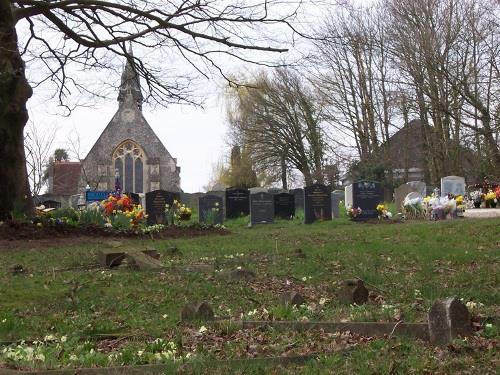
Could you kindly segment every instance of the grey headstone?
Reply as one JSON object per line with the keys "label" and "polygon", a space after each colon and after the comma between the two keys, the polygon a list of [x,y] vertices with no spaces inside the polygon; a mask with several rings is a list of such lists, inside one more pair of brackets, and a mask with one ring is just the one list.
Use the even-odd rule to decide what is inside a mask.
{"label": "grey headstone", "polygon": [[238,268],[230,272],[229,277],[232,281],[253,281],[255,278],[255,273],[252,271]]}
{"label": "grey headstone", "polygon": [[428,318],[429,334],[431,343],[437,345],[446,345],[450,343],[458,336],[468,336],[471,332],[471,319],[470,314],[467,308],[460,300],[455,297],[436,301],[432,306],[428,314]]}
{"label": "grey headstone", "polygon": [[334,218],[338,218],[340,217],[339,210],[339,205],[341,201],[345,198],[345,192],[342,190],[336,190],[331,193],[332,217]]}
{"label": "grey headstone", "polygon": [[183,308],[181,312],[181,321],[186,322],[196,320],[214,320],[214,315],[213,310],[209,304],[205,302],[197,304],[192,303],[186,304]]}
{"label": "grey headstone", "polygon": [[397,211],[402,213],[404,200],[408,194],[415,192],[419,194],[424,197],[426,192],[426,185],[422,182],[417,181],[413,182],[409,182],[401,185],[395,189],[394,194],[394,199]]}
{"label": "grey headstone", "polygon": [[295,203],[295,209],[304,209],[304,189],[300,188],[299,188],[291,190],[293,195],[294,195]]}
{"label": "grey headstone", "polygon": [[465,178],[457,176],[449,176],[441,178],[441,196],[445,196],[449,193],[456,195],[465,195]]}

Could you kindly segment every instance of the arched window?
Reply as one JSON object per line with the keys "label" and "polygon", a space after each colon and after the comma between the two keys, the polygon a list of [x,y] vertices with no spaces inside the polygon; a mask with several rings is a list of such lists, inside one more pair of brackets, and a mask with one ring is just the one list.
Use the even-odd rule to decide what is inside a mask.
{"label": "arched window", "polygon": [[143,184],[144,178],[143,174],[144,170],[143,166],[145,161],[145,156],[141,146],[130,140],[128,140],[123,142],[117,147],[113,153],[113,162],[114,168],[118,170],[120,177],[120,184],[122,188],[122,191],[126,192],[143,193],[144,189]]}

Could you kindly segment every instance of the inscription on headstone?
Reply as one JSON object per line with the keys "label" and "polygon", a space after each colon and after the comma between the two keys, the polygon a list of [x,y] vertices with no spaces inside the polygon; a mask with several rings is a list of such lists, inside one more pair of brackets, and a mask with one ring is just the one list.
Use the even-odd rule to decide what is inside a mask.
{"label": "inscription on headstone", "polygon": [[180,201],[179,193],[175,193],[162,190],[156,190],[146,194],[146,213],[148,216],[147,221],[148,225],[161,224],[169,224],[165,216],[165,204],[172,206],[174,200]]}
{"label": "inscription on headstone", "polygon": [[334,218],[338,218],[340,217],[339,210],[339,206],[340,202],[344,199],[346,193],[342,190],[336,190],[331,193],[332,214],[333,219]]}
{"label": "inscription on headstone", "polygon": [[372,181],[360,181],[353,183],[353,207],[357,208],[357,207],[361,208],[362,212],[357,218],[357,220],[363,220],[378,217],[378,213],[376,209],[377,205],[383,202],[383,190],[380,183]]}
{"label": "inscription on headstone", "polygon": [[295,215],[295,198],[293,194],[285,193],[281,193],[274,195],[274,203],[275,217],[286,219],[292,219]]}
{"label": "inscription on headstone", "polygon": [[236,218],[241,216],[245,216],[249,214],[249,190],[243,189],[233,188],[235,189],[227,189],[225,193],[226,214],[226,218]]}
{"label": "inscription on headstone", "polygon": [[457,176],[449,176],[441,178],[441,196],[445,196],[450,193],[456,195],[465,195],[465,178]]}
{"label": "inscription on headstone", "polygon": [[317,220],[331,220],[331,192],[327,186],[320,184],[315,184],[304,188],[304,210],[305,224],[309,224]]}
{"label": "inscription on headstone", "polygon": [[224,210],[222,197],[214,195],[206,195],[199,198],[199,222],[203,224],[215,225],[223,223],[223,216]]}
{"label": "inscription on headstone", "polygon": [[261,193],[251,194],[250,197],[250,208],[251,224],[268,224],[274,222],[274,198],[272,194],[265,192],[259,192]]}

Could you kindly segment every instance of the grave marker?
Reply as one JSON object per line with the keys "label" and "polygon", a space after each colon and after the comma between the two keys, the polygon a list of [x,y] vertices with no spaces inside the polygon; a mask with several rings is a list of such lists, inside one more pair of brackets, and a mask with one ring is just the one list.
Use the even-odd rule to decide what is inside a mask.
{"label": "grave marker", "polygon": [[449,193],[456,195],[454,196],[460,195],[465,196],[465,178],[458,176],[449,176],[441,178],[441,196],[445,196]]}
{"label": "grave marker", "polygon": [[274,195],[274,207],[275,217],[286,219],[292,219],[295,215],[295,198],[293,194],[285,193],[281,193]]}
{"label": "grave marker", "polygon": [[418,193],[422,196],[425,196],[426,190],[426,184],[422,182],[418,181],[410,182],[401,185],[395,189],[394,194],[394,199],[397,211],[402,213],[403,208],[403,204],[405,199],[407,195],[414,192]]}
{"label": "grave marker", "polygon": [[227,189],[225,193],[225,200],[226,218],[237,218],[241,216],[249,215],[249,190],[245,189],[235,188]]}
{"label": "grave marker", "polygon": [[202,224],[216,225],[217,224],[223,224],[224,210],[222,197],[210,194],[199,198],[199,222]]}
{"label": "grave marker", "polygon": [[319,184],[313,184],[313,185],[305,187],[304,192],[304,210],[305,224],[310,224],[317,220],[331,220],[331,194],[329,189],[325,185]]}
{"label": "grave marker", "polygon": [[274,208],[274,198],[272,194],[265,192],[261,192],[250,195],[250,214],[251,224],[269,224],[274,222],[274,217],[275,213]]}
{"label": "grave marker", "polygon": [[148,216],[147,221],[148,225],[161,224],[169,224],[165,216],[165,205],[167,204],[171,206],[173,205],[174,200],[180,201],[179,193],[170,192],[162,190],[157,190],[150,192],[146,193],[146,213]]}
{"label": "grave marker", "polygon": [[342,200],[345,199],[345,192],[342,190],[336,190],[331,193],[332,214],[333,219],[334,218],[338,218],[340,217],[339,210],[339,205]]}
{"label": "grave marker", "polygon": [[344,201],[346,209],[350,206],[352,207],[353,205],[353,186],[352,184],[345,186],[345,194]]}
{"label": "grave marker", "polygon": [[377,205],[383,202],[383,190],[380,183],[372,181],[358,181],[352,184],[352,192],[353,202],[352,207],[357,208],[357,207],[361,208],[362,212],[355,220],[364,220],[378,217],[378,212],[376,209]]}

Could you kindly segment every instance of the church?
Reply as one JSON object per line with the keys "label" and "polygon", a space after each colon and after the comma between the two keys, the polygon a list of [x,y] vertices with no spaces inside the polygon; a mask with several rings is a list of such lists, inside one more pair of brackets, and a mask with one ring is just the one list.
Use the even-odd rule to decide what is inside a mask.
{"label": "church", "polygon": [[55,162],[49,177],[49,188],[47,198],[58,201],[64,205],[73,203],[71,197],[81,193],[89,186],[91,190],[104,191],[113,191],[115,186],[115,176],[119,178],[122,191],[141,194],[160,189],[176,192],[180,192],[180,168],[177,164],[177,160],[173,158],[149,125],[142,112],[143,99],[139,77],[135,72],[131,64],[127,62],[122,73],[118,96],[118,110],[82,162]]}

